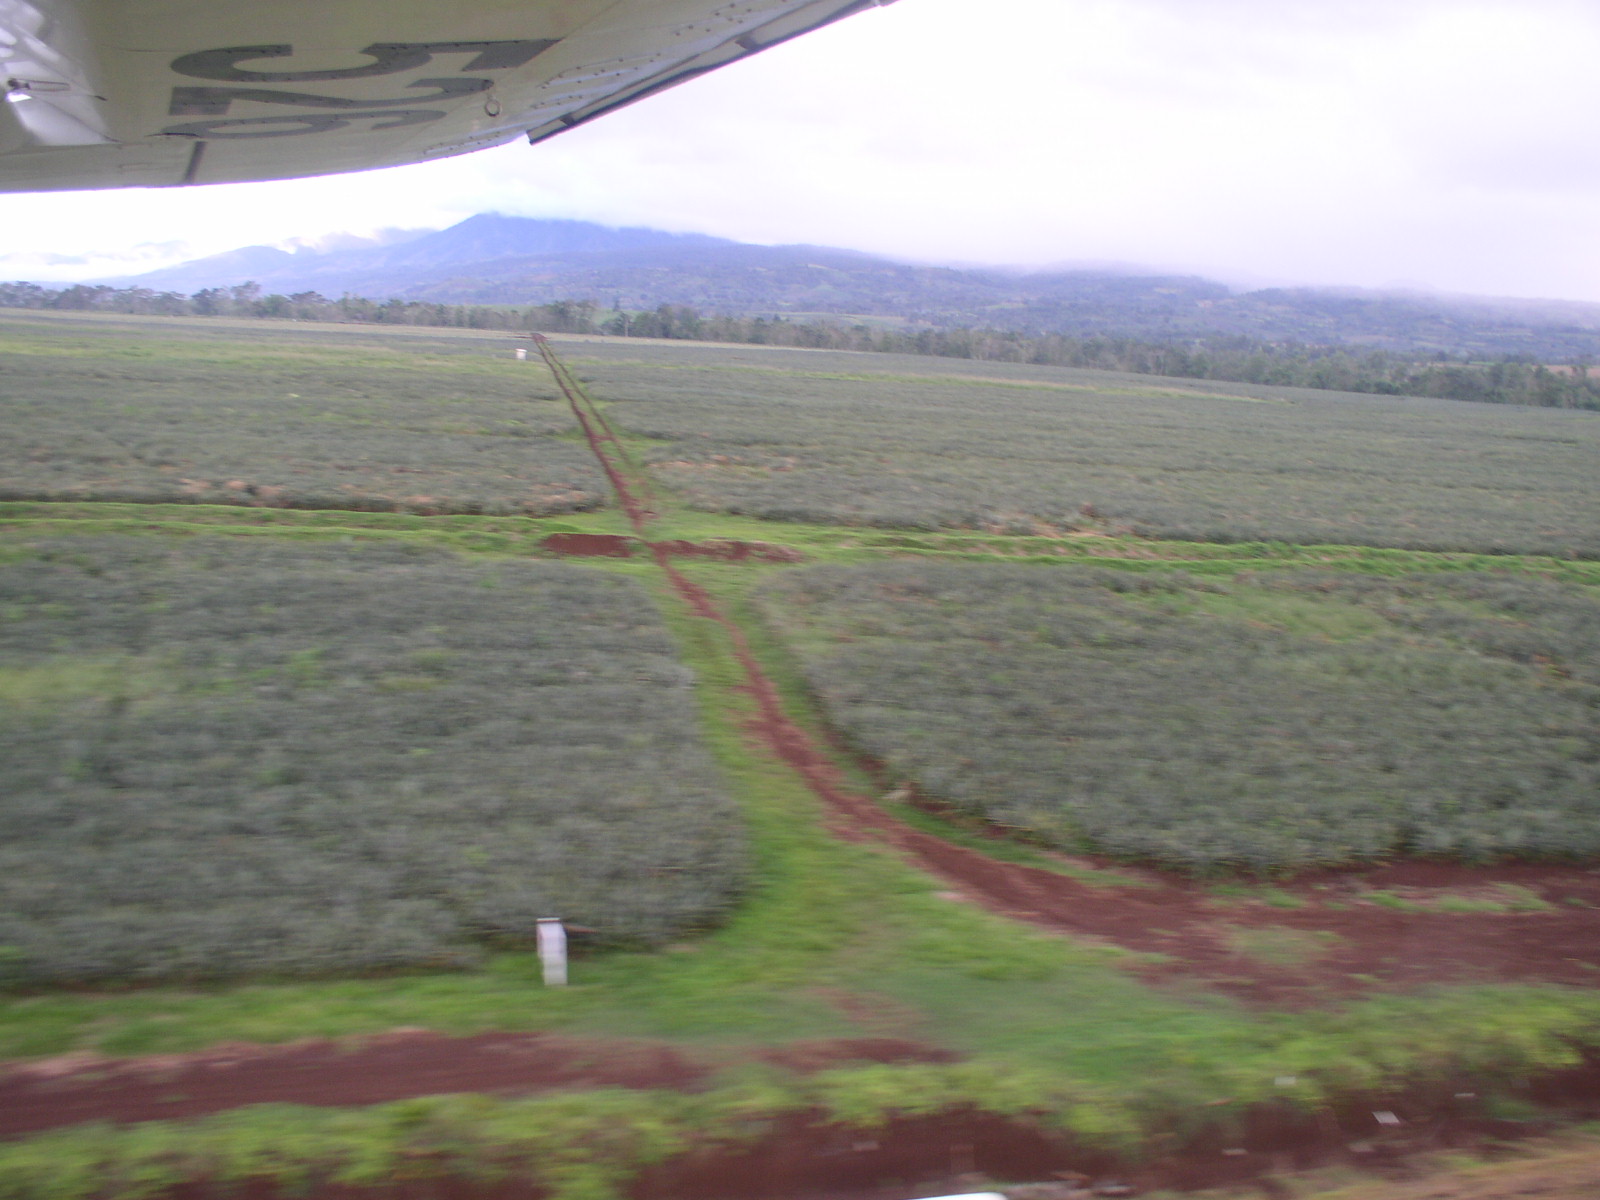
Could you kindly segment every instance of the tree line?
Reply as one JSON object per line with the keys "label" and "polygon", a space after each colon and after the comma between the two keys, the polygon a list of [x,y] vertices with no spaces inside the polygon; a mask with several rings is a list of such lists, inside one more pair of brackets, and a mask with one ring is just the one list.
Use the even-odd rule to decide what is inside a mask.
{"label": "tree line", "polygon": [[895,353],[1056,366],[1386,395],[1407,395],[1561,408],[1600,410],[1600,375],[1585,362],[1551,365],[1511,356],[1487,363],[1443,353],[1417,355],[1378,349],[1260,341],[1238,336],[1168,343],[1107,335],[1028,334],[990,329],[911,329],[829,321],[704,314],[691,306],[663,304],[652,310],[603,309],[590,299],[566,299],[523,307],[449,304],[393,298],[382,301],[347,294],[334,301],[314,291],[266,295],[254,282],[192,293],[78,284],[56,290],[32,283],[0,283],[0,307],[158,315],[230,316],[517,331],[538,331]]}

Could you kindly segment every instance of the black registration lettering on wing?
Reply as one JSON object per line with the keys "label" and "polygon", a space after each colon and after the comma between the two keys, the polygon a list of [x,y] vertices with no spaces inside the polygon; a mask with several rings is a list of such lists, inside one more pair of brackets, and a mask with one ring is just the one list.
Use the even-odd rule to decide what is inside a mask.
{"label": "black registration lettering on wing", "polygon": [[386,99],[356,99],[258,88],[186,86],[173,88],[169,113],[174,116],[214,116],[227,114],[233,101],[244,101],[309,108],[349,110],[408,106],[446,100],[489,90],[494,82],[488,78],[450,77],[420,79],[404,86],[411,88],[434,87],[434,94]]}
{"label": "black registration lettering on wing", "polygon": [[521,66],[557,43],[555,38],[508,41],[409,43],[373,43],[359,52],[374,61],[353,67],[310,71],[257,71],[240,69],[237,64],[258,59],[291,57],[294,47],[284,43],[220,48],[187,54],[174,59],[169,66],[178,74],[201,79],[245,83],[298,83],[352,79],[393,74],[425,66],[436,54],[469,53],[475,56],[461,69],[469,71],[510,69]]}
{"label": "black registration lettering on wing", "polygon": [[[347,128],[355,121],[373,121],[367,130],[386,130],[438,120],[447,114],[443,111],[412,106],[452,99],[491,90],[493,79],[467,77],[418,79],[405,87],[433,87],[433,94],[398,98],[360,99],[255,87],[179,86],[172,91],[169,115],[220,118],[179,123],[161,129],[162,134],[206,140],[282,137],[331,132]],[[427,65],[436,55],[467,54],[473,57],[459,68],[462,72],[503,70],[522,66],[557,43],[555,38],[507,41],[407,43],[373,43],[359,52],[373,61],[353,67],[304,71],[257,71],[242,69],[240,63],[293,56],[293,47],[285,43],[220,48],[183,55],[171,61],[171,69],[181,75],[232,84],[299,83],[355,79],[395,74]],[[234,101],[327,111],[256,117],[227,117]]]}
{"label": "black registration lettering on wing", "polygon": [[292,114],[251,118],[232,118],[191,122],[169,126],[162,130],[164,134],[210,140],[278,137],[331,132],[345,128],[354,120],[373,120],[379,122],[367,127],[373,130],[391,129],[430,122],[443,118],[447,113],[437,110],[406,110],[390,109],[384,111]]}

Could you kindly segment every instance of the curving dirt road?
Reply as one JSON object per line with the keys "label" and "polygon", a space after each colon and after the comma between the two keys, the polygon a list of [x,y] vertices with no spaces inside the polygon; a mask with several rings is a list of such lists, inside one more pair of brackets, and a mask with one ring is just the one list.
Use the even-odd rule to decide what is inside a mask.
{"label": "curving dirt road", "polygon": [[[676,543],[649,543],[644,536],[650,512],[635,496],[621,444],[575,386],[567,393],[581,426],[645,546],[690,609],[725,630],[757,710],[750,733],[799,775],[824,804],[831,830],[843,839],[887,845],[947,884],[952,902],[968,901],[1037,926],[1163,956],[1133,968],[1153,977],[1186,979],[1274,1006],[1311,1004],[1377,988],[1473,980],[1543,980],[1591,984],[1600,970],[1600,872],[1583,868],[1510,866],[1483,870],[1423,862],[1304,878],[1265,900],[1229,898],[1158,873],[1074,861],[1081,877],[1003,862],[912,827],[848,784],[829,752],[788,715],[741,628],[672,561],[694,551]],[[307,1042],[284,1046],[228,1045],[189,1055],[116,1060],[81,1054],[0,1067],[0,1137],[93,1120],[127,1121],[191,1116],[266,1101],[350,1106],[452,1091],[525,1093],[571,1087],[693,1088],[731,1061],[651,1042],[502,1033],[456,1038],[421,1030],[401,1030],[353,1043]],[[1063,1161],[1061,1146],[1018,1142],[1040,1135],[1001,1124],[984,1135],[968,1117],[904,1122],[869,1149],[851,1148],[854,1164],[881,1172],[883,1159],[948,1160],[951,1176],[982,1167],[992,1148],[1001,1175],[1037,1152],[1041,1164]],[[801,1072],[853,1062],[945,1061],[947,1053],[898,1038],[858,1038],[796,1043],[743,1056]],[[838,1135],[825,1130],[796,1131],[782,1147],[799,1187],[819,1186],[808,1173],[815,1163],[843,1163],[811,1143]],[[1443,911],[1429,908],[1442,893],[1491,901],[1512,886],[1529,911]],[[696,1168],[693,1162],[664,1169],[656,1183],[679,1195]],[[597,539],[594,546],[575,541],[566,552],[615,554],[618,540]],[[1252,1152],[1237,1164],[1241,1179],[1261,1169]],[[1496,1196],[1503,1193],[1445,1190],[1428,1195]],[[708,1177],[698,1194],[723,1195]],[[760,1170],[774,1180],[772,1150]],[[712,1177],[730,1164],[706,1162]]]}
{"label": "curving dirt road", "polygon": [[[1161,962],[1134,968],[1154,978],[1183,977],[1254,1002],[1282,1007],[1315,1004],[1375,989],[1441,983],[1538,980],[1588,985],[1600,976],[1600,873],[1590,868],[1518,865],[1482,868],[1419,862],[1310,877],[1276,890],[1277,905],[1247,899],[1231,902],[1195,884],[1153,871],[1104,872],[1106,885],[1083,881],[1096,864],[1062,859],[1079,870],[1076,877],[1039,867],[1007,863],[909,826],[849,786],[828,752],[788,715],[739,626],[671,562],[684,554],[680,544],[645,541],[649,512],[632,494],[640,468],[613,460],[621,445],[589,399],[545,345],[541,345],[598,459],[618,493],[619,502],[672,585],[696,614],[723,626],[759,710],[750,730],[770,752],[788,763],[827,807],[833,831],[843,838],[884,842],[950,885],[955,894],[1030,924],[1161,956]],[[1133,877],[1142,887],[1116,886],[1117,877]]]}

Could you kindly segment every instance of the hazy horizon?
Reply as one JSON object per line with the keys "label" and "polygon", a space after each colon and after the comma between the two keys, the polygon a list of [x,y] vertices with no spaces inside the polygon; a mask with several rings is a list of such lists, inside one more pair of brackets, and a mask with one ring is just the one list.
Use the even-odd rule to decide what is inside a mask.
{"label": "hazy horizon", "polygon": [[521,144],[416,166],[305,180],[195,188],[0,196],[0,276],[46,281],[130,275],[232,248],[392,227],[442,228],[480,210],[712,234],[760,244],[818,244],[920,262],[1021,266],[1108,261],[1226,281],[1600,302],[1600,166],[1584,151],[1599,94],[1600,10],[1571,0],[1415,0],[1405,5],[1339,0],[1311,7],[1228,0],[1200,6],[1169,0],[1013,0],[987,21],[956,0],[898,0],[638,104],[534,148]]}
{"label": "hazy horizon", "polygon": [[593,221],[580,217],[529,217],[492,210],[471,214],[446,226],[384,229],[366,235],[340,230],[315,237],[291,238],[274,243],[255,242],[228,247],[214,253],[125,274],[74,275],[58,279],[17,277],[13,280],[57,288],[75,282],[121,286],[133,285],[144,276],[210,258],[261,248],[314,255],[394,245],[424,237],[481,216],[507,216],[522,219],[594,225],[612,229],[641,229],[659,233],[702,235],[748,245],[783,246],[813,245],[823,249],[862,253],[908,265],[1029,275],[1080,272],[1135,277],[1193,277],[1224,285],[1237,294],[1274,288],[1302,289],[1359,294],[1415,295],[1443,299],[1570,304],[1600,304],[1600,302],[1549,296],[1512,296],[1447,290],[1399,281],[1381,286],[1326,284],[1287,278],[1267,278],[1227,272],[1206,273],[1175,265],[1092,259],[1040,263],[1036,264],[922,259],[863,251],[857,248],[797,242],[747,241],[707,229],[664,229],[646,224]]}

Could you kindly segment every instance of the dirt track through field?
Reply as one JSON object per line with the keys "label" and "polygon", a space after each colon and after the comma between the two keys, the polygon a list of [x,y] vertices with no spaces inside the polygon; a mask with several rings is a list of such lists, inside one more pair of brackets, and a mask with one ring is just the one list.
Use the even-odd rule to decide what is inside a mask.
{"label": "dirt track through field", "polygon": [[285,1045],[225,1044],[197,1053],[119,1059],[77,1053],[0,1067],[0,1138],[85,1122],[189,1118],[250,1104],[291,1103],[324,1106],[364,1106],[417,1096],[465,1092],[519,1095],[575,1088],[693,1089],[722,1067],[754,1062],[804,1074],[844,1064],[950,1061],[950,1053],[894,1037],[802,1041],[748,1052],[692,1055],[662,1043],[616,1038],[587,1038],[535,1033],[488,1033],[458,1038],[421,1029],[393,1031],[351,1043],[311,1040]]}
{"label": "dirt track through field", "polygon": [[[1200,886],[1153,871],[1104,872],[1107,883],[1093,882],[1094,863],[1078,862],[1078,878],[1051,869],[1005,862],[908,825],[850,786],[826,750],[788,714],[739,625],[675,565],[669,543],[650,543],[645,534],[651,513],[634,495],[644,475],[583,389],[540,338],[540,348],[638,535],[681,597],[698,614],[726,631],[758,712],[750,730],[769,751],[789,764],[826,806],[832,831],[842,838],[887,844],[952,887],[951,900],[968,900],[1020,921],[1158,957],[1134,967],[1149,977],[1191,980],[1256,1003],[1285,1007],[1322,1003],[1383,987],[1469,982],[1548,981],[1592,986],[1600,976],[1600,874],[1589,868],[1515,865],[1477,868],[1438,863],[1404,863],[1304,879],[1275,893],[1279,907],[1261,900],[1228,900]],[[1516,895],[1525,911],[1496,899]],[[1142,886],[1116,886],[1118,875]],[[1455,910],[1436,907],[1453,899]]]}
{"label": "dirt track through field", "polygon": [[[1133,968],[1151,977],[1193,982],[1275,1007],[1313,1004],[1372,989],[1467,981],[1553,981],[1591,985],[1600,975],[1600,872],[1577,867],[1510,866],[1481,870],[1436,863],[1408,863],[1304,879],[1276,894],[1301,908],[1219,897],[1204,887],[1153,872],[1075,861],[1080,877],[1003,861],[907,825],[850,784],[825,746],[791,718],[739,625],[673,562],[696,548],[645,538],[650,511],[637,497],[631,476],[641,473],[575,380],[552,367],[639,537],[690,610],[725,630],[756,709],[749,731],[766,750],[789,765],[823,803],[831,831],[846,840],[888,846],[948,885],[951,903],[970,902],[1039,927],[1152,953]],[[846,1063],[945,1061],[949,1053],[897,1038],[867,1037],[796,1043],[754,1051],[693,1054],[664,1043],[504,1032],[456,1038],[423,1030],[401,1030],[354,1042],[311,1041],[283,1046],[225,1045],[195,1054],[119,1059],[81,1054],[0,1066],[0,1138],[93,1120],[128,1121],[181,1118],[268,1101],[355,1106],[452,1091],[521,1094],[567,1087],[695,1088],[719,1068],[752,1060],[802,1072]],[[952,1175],[984,1164],[971,1118],[928,1118],[928,1129],[906,1127],[907,1148],[886,1130],[880,1150],[852,1157],[861,1179],[829,1179],[832,1188],[859,1187],[885,1163],[933,1163],[945,1155]],[[1443,894],[1491,901],[1507,887],[1543,903],[1536,911],[1426,911]],[[799,1181],[809,1163],[844,1161],[805,1139],[835,1135],[820,1126],[761,1152],[785,1154]],[[998,1175],[1026,1159],[1015,1129],[992,1129]],[[661,1194],[744,1195],[695,1176],[689,1189],[665,1167]],[[617,553],[621,539],[568,546],[568,553]],[[713,558],[773,557],[732,553],[724,546],[705,550]],[[957,1166],[951,1145],[966,1146],[967,1166]],[[1060,1150],[1041,1149],[1040,1172]],[[706,1171],[741,1168],[708,1159]],[[1254,1150],[1240,1172],[1259,1171]],[[1592,1098],[1592,1068],[1581,1092]]]}

